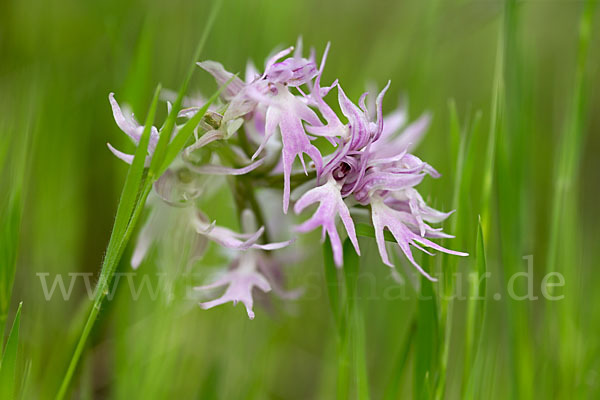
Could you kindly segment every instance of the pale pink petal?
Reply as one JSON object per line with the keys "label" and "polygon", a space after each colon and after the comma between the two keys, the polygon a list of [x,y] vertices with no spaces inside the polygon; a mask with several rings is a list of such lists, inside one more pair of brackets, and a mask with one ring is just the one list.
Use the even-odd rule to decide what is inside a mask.
{"label": "pale pink petal", "polygon": [[353,221],[351,217],[348,209],[341,195],[338,183],[332,177],[328,182],[305,193],[296,203],[294,207],[294,212],[299,213],[308,206],[315,203],[319,203],[319,207],[311,218],[295,229],[301,232],[307,232],[321,226],[323,230],[323,234],[327,233],[330,239],[334,256],[334,261],[338,267],[342,265],[343,261],[343,253],[341,241],[336,228],[336,219],[339,214],[350,239],[358,254],[360,254],[360,251]]}
{"label": "pale pink petal", "polygon": [[203,61],[196,64],[212,75],[219,86],[224,86],[232,77],[233,79],[222,92],[223,99],[230,100],[235,96],[245,87],[245,83],[240,79],[230,72],[226,71],[222,64],[214,61]]}
{"label": "pale pink petal", "polygon": [[371,202],[371,208],[372,220],[375,231],[376,239],[380,254],[383,261],[387,266],[394,267],[390,261],[387,253],[384,232],[386,228],[391,232],[401,250],[413,265],[428,279],[433,281],[437,280],[428,274],[417,264],[412,255],[410,247],[411,245],[421,250],[420,244],[445,253],[461,256],[466,256],[469,254],[444,248],[435,243],[416,234],[403,223],[403,218],[401,213],[388,207],[381,198],[374,197]]}
{"label": "pale pink petal", "polygon": [[256,161],[252,163],[245,167],[239,168],[234,168],[217,165],[212,165],[210,164],[198,166],[188,164],[188,168],[193,171],[199,174],[216,175],[243,175],[254,170],[264,163],[265,159],[264,158]]}

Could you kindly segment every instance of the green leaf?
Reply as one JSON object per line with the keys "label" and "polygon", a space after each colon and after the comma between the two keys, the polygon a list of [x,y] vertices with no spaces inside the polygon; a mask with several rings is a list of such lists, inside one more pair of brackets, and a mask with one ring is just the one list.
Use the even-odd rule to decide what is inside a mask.
{"label": "green leaf", "polygon": [[9,334],[5,350],[0,363],[0,398],[5,399],[11,399],[15,397],[16,383],[16,365],[19,340],[20,316],[21,315],[22,301],[18,307],[11,330]]}

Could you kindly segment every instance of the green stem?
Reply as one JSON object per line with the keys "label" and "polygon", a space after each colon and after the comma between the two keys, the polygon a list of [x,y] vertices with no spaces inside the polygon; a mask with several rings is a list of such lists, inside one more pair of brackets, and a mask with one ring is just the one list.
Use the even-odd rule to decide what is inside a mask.
{"label": "green stem", "polygon": [[252,182],[242,177],[232,177],[230,180],[234,198],[240,217],[243,210],[249,206],[255,215],[257,224],[265,228],[263,239],[265,243],[270,243],[270,236],[266,225],[266,221],[264,217],[264,214],[259,204],[255,194]]}
{"label": "green stem", "polygon": [[142,191],[127,228],[120,242],[118,253],[113,257],[107,257],[104,262],[102,267],[102,271],[98,285],[95,290],[95,295],[91,310],[89,314],[64,378],[56,398],[59,400],[64,398],[68,389],[69,385],[87,341],[102,305],[105,298],[109,292],[109,286],[120,260],[143,209],[146,200],[152,186],[150,183],[146,183]]}

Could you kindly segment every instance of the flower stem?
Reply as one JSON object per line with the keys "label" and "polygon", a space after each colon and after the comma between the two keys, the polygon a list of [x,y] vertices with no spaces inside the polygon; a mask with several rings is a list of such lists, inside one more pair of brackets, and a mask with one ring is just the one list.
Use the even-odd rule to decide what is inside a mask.
{"label": "flower stem", "polygon": [[245,179],[242,177],[236,177],[231,179],[231,184],[239,215],[241,216],[242,211],[249,206],[252,210],[255,216],[258,225],[264,227],[263,239],[265,243],[270,243],[270,238],[263,212],[256,197],[253,186],[253,181]]}

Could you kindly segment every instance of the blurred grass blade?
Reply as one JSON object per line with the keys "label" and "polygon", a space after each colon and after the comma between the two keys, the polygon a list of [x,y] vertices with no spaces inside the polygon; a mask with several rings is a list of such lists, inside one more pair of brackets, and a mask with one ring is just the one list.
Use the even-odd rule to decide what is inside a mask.
{"label": "blurred grass blade", "polygon": [[484,235],[489,235],[491,219],[491,196],[496,154],[496,139],[498,132],[502,128],[504,97],[504,83],[502,71],[504,60],[504,37],[501,31],[498,36],[497,43],[496,59],[494,75],[490,123],[488,139],[486,151],[485,163],[483,167],[483,179],[481,187],[481,222]]}
{"label": "blurred grass blade", "polygon": [[399,395],[400,383],[409,357],[416,331],[416,324],[412,323],[409,328],[408,332],[398,354],[383,397],[384,400],[395,400],[400,398]]}
{"label": "blurred grass blade", "polygon": [[[476,242],[476,267],[478,276],[477,291],[481,291],[478,296],[483,298],[483,306],[479,307],[481,316],[478,341],[472,334],[470,352],[475,345],[475,352],[471,358],[471,364],[464,362],[474,372],[464,371],[463,382],[467,382],[466,389],[463,383],[463,391],[467,390],[466,394],[467,398],[476,398],[480,395],[479,390],[483,377],[493,373],[493,368],[484,362],[482,333],[485,322],[485,314],[487,307],[486,295],[487,291],[487,282],[481,287],[479,280],[487,272],[487,266],[484,239],[491,231],[492,192],[496,154],[496,144],[498,133],[503,127],[504,103],[504,77],[503,73],[504,57],[504,35],[500,29],[497,40],[496,55],[492,93],[490,122],[485,161],[482,178],[480,208],[481,212],[478,222],[478,232]],[[475,319],[478,312],[468,309],[468,317]],[[467,321],[467,329],[473,330]]]}
{"label": "blurred grass blade", "polygon": [[[480,218],[478,226],[478,233],[476,243],[476,256],[477,276],[478,280],[473,289],[473,293],[480,299],[485,299],[487,292],[487,282],[483,285],[479,285],[479,280],[487,274],[487,262],[484,237]],[[483,305],[477,308],[477,313],[475,314],[476,320],[475,327],[480,326],[479,322],[482,322],[486,307],[485,308],[486,302],[484,301]]]}
{"label": "blurred grass blade", "polygon": [[149,175],[152,179],[160,177],[160,171],[164,171],[163,166],[171,136],[176,123],[177,116],[181,108],[182,102],[190,82],[193,73],[197,67],[196,64],[201,54],[212,26],[220,8],[222,0],[217,0],[214,4],[205,26],[203,33],[193,56],[193,61],[181,87],[179,91],[176,99],[161,131],[159,139],[154,152],[150,167]]}
{"label": "blurred grass blade", "polygon": [[[546,318],[543,338],[545,342],[546,362],[550,367],[545,375],[546,380],[553,383],[551,392],[563,397],[581,387],[581,377],[593,362],[598,366],[596,354],[589,354],[589,345],[583,345],[581,339],[581,326],[587,325],[582,321],[587,320],[586,311],[581,311],[584,304],[590,302],[589,291],[584,289],[585,281],[592,275],[585,276],[576,263],[583,259],[584,237],[589,235],[582,229],[581,204],[580,193],[584,193],[590,182],[582,182],[580,170],[583,147],[589,130],[585,125],[591,109],[588,105],[589,98],[593,93],[592,74],[588,64],[594,65],[593,60],[597,59],[593,51],[598,49],[597,45],[590,47],[594,42],[593,25],[598,16],[595,12],[599,1],[587,0],[581,10],[578,27],[577,52],[574,78],[560,139],[556,148],[557,156],[556,168],[553,172],[553,190],[551,201],[549,232],[546,254],[546,274],[560,274],[565,282],[569,282],[564,291],[564,299],[553,306],[548,305],[545,311]],[[587,397],[597,397],[597,384],[593,389],[589,387]],[[596,288],[593,282],[589,289]],[[549,290],[550,295],[554,295],[552,290]],[[597,157],[592,149],[593,157]]]}
{"label": "blurred grass blade", "polygon": [[438,320],[438,311],[432,283],[425,276],[420,276],[420,294],[417,305],[417,327],[416,338],[414,378],[415,385],[413,393],[416,400],[429,399],[433,398],[433,387],[436,377],[436,367],[438,364],[438,337],[439,333]]}
{"label": "blurred grass blade", "polygon": [[[475,267],[475,271],[471,271],[469,275],[469,290],[465,339],[465,353],[464,362],[463,385],[462,390],[464,394],[467,389],[467,384],[473,373],[479,373],[482,371],[473,371],[472,366],[477,354],[479,347],[479,339],[481,334],[487,302],[486,296],[487,288],[487,279],[485,278],[487,268],[483,231],[480,217],[478,226],[476,244]],[[481,283],[483,277],[483,285]]]}
{"label": "blurred grass blade", "polygon": [[[532,215],[529,208],[528,181],[531,177],[529,158],[532,150],[527,115],[530,115],[532,89],[531,80],[527,75],[526,62],[522,32],[525,26],[522,22],[524,14],[522,4],[516,0],[506,0],[504,4],[504,18],[502,26],[502,33],[504,37],[503,77],[505,85],[502,128],[497,131],[497,158],[495,168],[497,183],[497,198],[500,248],[502,271],[502,286],[523,269],[523,257],[528,235],[533,224]],[[535,348],[530,335],[522,333],[532,331],[531,311],[529,302],[518,301],[507,296],[500,304],[504,308],[503,312],[508,340],[507,350],[511,396],[515,398],[531,398],[533,394]],[[524,281],[516,281],[516,290],[524,290]],[[483,221],[484,235],[486,221]]]}
{"label": "blurred grass blade", "polygon": [[450,99],[448,102],[449,114],[449,130],[451,146],[451,157],[453,157],[453,164],[457,165],[459,157],[459,152],[461,145],[462,140],[461,129],[458,113],[454,99]]}
{"label": "blurred grass blade", "polygon": [[345,279],[349,330],[347,330],[349,334],[353,356],[355,380],[357,394],[357,398],[361,400],[370,398],[368,383],[368,378],[366,357],[363,307],[359,300],[358,291],[358,279],[360,259],[353,246],[350,240],[346,239],[343,245],[343,250],[344,262],[343,269]]}
{"label": "blurred grass blade", "polygon": [[147,100],[152,93],[148,91],[148,82],[151,81],[151,72],[156,40],[155,19],[152,14],[148,14],[144,20],[135,50],[135,54],[132,60],[132,64],[129,69],[125,83],[125,89],[121,96],[125,99],[127,99],[133,110],[145,109]]}
{"label": "blurred grass blade", "polygon": [[347,398],[349,393],[349,369],[350,365],[349,352],[349,339],[347,323],[346,306],[345,298],[339,289],[338,269],[335,265],[330,241],[328,237],[323,245],[324,264],[326,285],[329,299],[330,307],[334,316],[334,320],[336,325],[335,335],[337,355],[337,373],[336,390],[337,398]]}
{"label": "blurred grass blade", "polygon": [[[8,314],[14,281],[20,228],[22,213],[22,205],[20,188],[15,188],[13,193],[10,194],[6,200],[6,205],[3,204],[0,210],[0,261],[1,265],[0,270],[0,339],[4,338],[4,331]],[[2,340],[0,340],[0,353],[3,349]]]}
{"label": "blurred grass blade", "polygon": [[[25,128],[25,133],[17,143],[12,143],[9,135],[3,138],[0,146],[0,179],[3,173],[7,174],[7,187],[0,187],[3,192],[0,196],[0,355],[3,350],[3,338],[13,289],[16,266],[24,199],[23,192],[24,183],[27,166],[27,150],[29,145],[30,127]],[[12,144],[12,150],[9,154],[8,150]]]}
{"label": "blurred grass blade", "polygon": [[339,331],[340,319],[340,304],[339,283],[337,269],[334,263],[333,254],[329,238],[327,237],[323,245],[324,269],[326,286],[329,302],[336,326]]}
{"label": "blurred grass blade", "polygon": [[20,388],[19,393],[16,397],[20,399],[27,398],[26,395],[31,375],[32,360],[28,359],[25,363],[20,384]]}
{"label": "blurred grass blade", "polygon": [[[0,398],[5,399],[11,399],[15,397],[16,383],[16,365],[19,341],[19,336],[20,318],[22,305],[22,301],[18,307],[11,330],[9,334],[5,349],[0,364]],[[0,340],[4,340],[1,337]]]}
{"label": "blurred grass blade", "polygon": [[[455,168],[452,202],[452,209],[457,210],[458,215],[453,217],[450,222],[450,231],[454,235],[463,238],[467,229],[468,220],[463,199],[464,193],[468,190],[467,186],[470,182],[464,178],[465,166],[471,157],[467,153],[473,132],[477,129],[479,113],[475,115],[475,119],[470,122],[468,116],[462,126],[458,114],[454,101],[449,101],[450,123],[450,134],[452,139]],[[436,383],[435,399],[441,399],[445,397],[447,369],[454,323],[454,301],[456,272],[458,259],[452,256],[444,255],[442,259],[443,283],[439,289],[443,294],[440,299],[440,333],[444,336],[441,344],[439,370],[439,379]]]}
{"label": "blurred grass blade", "polygon": [[549,234],[547,272],[555,272],[557,254],[559,247],[559,233],[562,228],[560,223],[566,196],[575,190],[574,186],[580,162],[582,144],[584,140],[584,134],[583,123],[586,111],[587,93],[585,82],[588,57],[591,35],[594,10],[598,3],[594,0],[588,0],[583,10],[579,27],[579,37],[575,83],[573,91],[573,97],[559,148],[558,165],[555,175],[552,202],[551,222]]}

